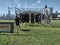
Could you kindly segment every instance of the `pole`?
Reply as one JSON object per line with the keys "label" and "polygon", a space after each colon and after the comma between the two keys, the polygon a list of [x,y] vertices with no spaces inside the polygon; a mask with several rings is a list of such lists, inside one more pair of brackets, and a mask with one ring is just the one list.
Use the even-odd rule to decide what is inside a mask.
{"label": "pole", "polygon": [[9,17],[8,15],[9,21],[10,23],[10,8],[8,6],[8,13]]}

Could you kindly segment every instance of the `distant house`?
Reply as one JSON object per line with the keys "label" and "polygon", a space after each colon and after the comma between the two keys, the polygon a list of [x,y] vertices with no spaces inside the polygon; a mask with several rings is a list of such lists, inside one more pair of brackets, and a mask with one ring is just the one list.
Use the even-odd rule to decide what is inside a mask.
{"label": "distant house", "polygon": [[60,13],[57,13],[57,17],[60,18]]}
{"label": "distant house", "polygon": [[60,19],[60,13],[53,13],[52,17],[54,18],[51,19]]}

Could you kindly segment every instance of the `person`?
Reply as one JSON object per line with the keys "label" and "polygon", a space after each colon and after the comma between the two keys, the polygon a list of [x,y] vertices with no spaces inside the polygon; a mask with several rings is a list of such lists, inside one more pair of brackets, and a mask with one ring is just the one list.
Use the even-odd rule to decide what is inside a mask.
{"label": "person", "polygon": [[19,22],[20,18],[17,16],[16,15],[15,22],[17,26],[19,26]]}
{"label": "person", "polygon": [[19,23],[20,18],[17,16],[16,15],[15,21],[17,28],[17,36],[18,34],[18,26],[21,30]]}

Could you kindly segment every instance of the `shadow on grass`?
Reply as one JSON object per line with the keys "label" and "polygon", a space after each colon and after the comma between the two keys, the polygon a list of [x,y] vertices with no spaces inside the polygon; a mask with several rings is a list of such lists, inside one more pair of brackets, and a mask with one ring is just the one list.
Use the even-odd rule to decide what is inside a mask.
{"label": "shadow on grass", "polygon": [[[7,33],[3,33],[1,34],[0,32],[0,35],[5,36],[32,36],[32,34],[20,34],[18,33],[19,34],[15,33],[9,33],[11,34]],[[60,33],[51,33],[53,34],[49,33],[43,33],[45,34],[40,33],[36,35],[53,35],[51,34],[56,35],[60,35]]]}
{"label": "shadow on grass", "polygon": [[[0,31],[0,35],[8,35],[19,36],[30,36],[26,34],[20,34],[16,32],[11,33],[1,32]],[[31,30],[25,29],[20,30],[24,32],[29,32]]]}
{"label": "shadow on grass", "polygon": [[14,33],[0,33],[0,35],[5,36],[30,36],[27,34],[19,34],[18,32],[18,35],[15,31]]}
{"label": "shadow on grass", "polygon": [[13,34],[13,36],[29,36],[31,35],[21,34]]}
{"label": "shadow on grass", "polygon": [[25,29],[20,30],[26,32],[30,31],[31,30]]}
{"label": "shadow on grass", "polygon": [[28,26],[32,27],[41,26],[41,24],[31,24]]}

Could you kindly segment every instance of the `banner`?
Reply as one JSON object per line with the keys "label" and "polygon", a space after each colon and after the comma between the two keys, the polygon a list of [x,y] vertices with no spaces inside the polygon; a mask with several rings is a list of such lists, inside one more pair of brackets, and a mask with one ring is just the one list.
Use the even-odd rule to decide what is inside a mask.
{"label": "banner", "polygon": [[14,23],[12,22],[0,22],[0,32],[13,32],[14,28]]}

